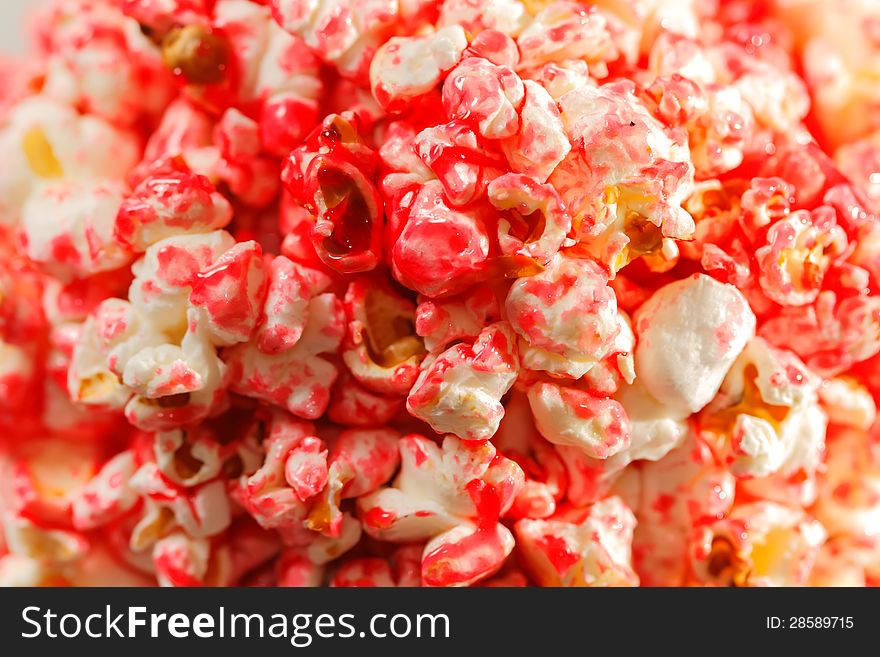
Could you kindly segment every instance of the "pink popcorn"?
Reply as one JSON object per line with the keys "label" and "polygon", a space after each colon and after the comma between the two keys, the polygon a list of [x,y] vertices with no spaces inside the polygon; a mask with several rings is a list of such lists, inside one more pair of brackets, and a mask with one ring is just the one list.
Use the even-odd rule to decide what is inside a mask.
{"label": "pink popcorn", "polygon": [[122,203],[115,222],[114,235],[116,240],[138,252],[143,252],[151,245],[173,235],[205,233],[225,227],[232,217],[232,208],[223,196],[219,194],[207,178],[187,171],[172,171],[164,174],[157,174],[142,181]]}
{"label": "pink popcorn", "polygon": [[125,451],[110,459],[101,469],[80,491],[72,503],[72,518],[74,527],[79,530],[88,530],[105,524],[119,518],[133,508],[139,499],[137,494],[129,485],[129,481],[136,471],[138,466],[135,454],[131,451]]}
{"label": "pink popcorn", "polygon": [[560,62],[568,60],[583,60],[596,69],[595,77],[604,77],[607,73],[603,68],[604,64],[617,58],[618,54],[610,35],[604,16],[594,8],[585,8],[573,2],[560,1],[551,3],[534,16],[533,21],[516,37],[521,53],[520,67],[524,69],[532,68],[550,62]]}
{"label": "pink popcorn", "polygon": [[826,376],[832,376],[876,354],[880,349],[880,301],[876,296],[847,297],[838,301],[837,295],[831,289],[820,292],[813,304],[797,307],[788,307],[764,323],[759,333],[772,343],[787,345],[801,357],[813,371]]}
{"label": "pink popcorn", "polygon": [[[446,201],[441,183],[432,181],[422,186],[414,200],[407,220],[391,254],[391,265],[395,278],[407,287],[427,296],[435,297],[463,292],[483,275],[489,255],[490,239],[487,229],[476,212],[464,209],[453,209]],[[426,261],[421,255],[428,251],[435,256]]]}
{"label": "pink popcorn", "polygon": [[518,372],[519,365],[513,333],[505,322],[487,326],[472,345],[459,343],[435,357],[429,355],[422,364],[421,371],[407,398],[407,410],[414,416],[427,422],[439,433],[451,433],[465,440],[486,440],[494,434],[504,413],[501,398],[513,384]]}
{"label": "pink popcorn", "polygon": [[276,562],[276,585],[282,587],[315,587],[320,586],[323,574],[321,566],[312,562],[301,549],[291,548],[285,550]]}
{"label": "pink popcorn", "polygon": [[496,209],[511,211],[498,221],[499,231],[498,239],[500,250],[505,254],[529,257],[543,264],[547,264],[562,246],[571,227],[571,220],[560,197],[550,185],[540,184],[536,180],[523,175],[509,173],[501,176],[492,181],[487,189],[489,200]]}
{"label": "pink popcorn", "polygon": [[687,239],[693,234],[693,219],[681,207],[693,184],[693,166],[681,135],[666,130],[636,98],[632,84],[621,81],[598,87],[582,85],[558,98],[565,131],[576,148],[569,153],[550,177],[550,182],[557,188],[573,216],[575,230],[586,251],[615,271],[634,258],[655,251],[662,238]]}
{"label": "pink popcorn", "polygon": [[467,206],[483,195],[489,182],[498,176],[504,168],[501,155],[491,150],[478,133],[463,121],[452,121],[443,125],[427,128],[417,135],[414,142],[417,153],[424,163],[438,179],[450,204],[457,207]]}
{"label": "pink popcorn", "polygon": [[534,276],[517,279],[511,288],[506,300],[505,307],[512,327],[521,338],[521,350],[523,367],[546,371],[552,374],[578,378],[585,374],[608,353],[614,339],[620,329],[616,318],[617,306],[614,292],[607,284],[607,276],[594,261],[557,254],[544,271]]}
{"label": "pink popcorn", "polygon": [[207,269],[200,272],[192,285],[189,303],[203,312],[212,342],[221,347],[247,341],[254,332],[259,319],[266,290],[262,248],[255,242],[240,242],[224,253]]}
{"label": "pink popcorn", "polygon": [[461,295],[441,300],[436,300],[429,297],[421,297],[416,310],[415,321],[415,332],[424,339],[425,347],[429,352],[436,354],[443,350],[453,341],[475,339],[479,334],[483,327],[500,319],[500,307],[495,295],[488,287],[476,286]]}
{"label": "pink popcorn", "polygon": [[526,481],[519,491],[509,512],[514,518],[547,518],[555,513],[568,488],[568,476],[564,463],[550,444],[542,439],[534,425],[526,396],[514,389],[510,394],[505,415],[493,440],[493,444],[523,469]]}
{"label": "pink popcorn", "polygon": [[285,30],[298,35],[327,62],[335,64],[342,74],[360,79],[365,77],[371,61],[379,57],[377,49],[387,36],[398,19],[399,8],[396,3],[385,0],[362,0],[353,6],[337,0],[322,0],[304,3],[293,0],[272,0],[271,5],[274,18]]}
{"label": "pink popcorn", "polygon": [[571,145],[564,131],[558,107],[551,96],[543,86],[532,80],[524,80],[524,99],[520,114],[520,124],[518,132],[502,140],[500,146],[511,168],[515,171],[534,177],[540,182],[546,181],[556,167],[571,150]]}
{"label": "pink popcorn", "polygon": [[880,491],[876,453],[876,436],[874,432],[868,433],[855,429],[845,429],[834,433],[827,446],[826,470],[820,480],[819,491],[814,513],[831,535],[851,536],[857,539],[876,537],[880,523],[876,505]]}
{"label": "pink popcorn", "polygon": [[308,321],[299,340],[292,348],[276,354],[264,352],[252,342],[242,343],[227,350],[223,356],[229,371],[230,390],[285,408],[295,415],[308,419],[315,419],[323,414],[330,402],[330,389],[338,374],[338,368],[321,355],[336,352],[344,336],[344,313],[341,302],[332,294],[326,293],[311,298],[308,307]]}
{"label": "pink popcorn", "polygon": [[4,512],[47,528],[72,529],[73,505],[87,483],[100,467],[100,446],[86,442],[79,443],[58,438],[43,438],[31,439],[11,453],[8,468],[4,468],[4,482],[3,486]]}
{"label": "pink popcorn", "polygon": [[350,284],[345,297],[346,316],[348,320],[348,331],[343,358],[353,377],[368,389],[381,394],[407,394],[419,373],[419,364],[424,351],[422,341],[414,334],[415,305],[407,299],[401,296],[383,279],[360,279]]}
{"label": "pink popcorn", "polygon": [[818,391],[819,400],[828,417],[830,423],[859,429],[867,430],[873,425],[877,415],[876,403],[868,388],[849,377],[836,377],[822,381]]}
{"label": "pink popcorn", "polygon": [[488,32],[516,36],[528,22],[529,18],[525,5],[517,0],[444,0],[441,4],[438,20],[438,26],[461,25],[467,32],[478,35],[474,39],[479,39]]}
{"label": "pink popcorn", "polygon": [[332,394],[330,404],[327,410],[327,415],[331,421],[344,426],[359,427],[369,427],[382,426],[387,424],[404,410],[405,399],[397,396],[388,396],[375,393],[365,388],[349,375],[345,375],[337,381]]}
{"label": "pink popcorn", "polygon": [[269,281],[263,313],[265,318],[257,329],[256,338],[260,351],[269,354],[280,353],[295,346],[302,336],[308,317],[309,300],[329,287],[329,279],[320,272],[306,268],[292,262],[284,256],[278,256],[271,261],[268,277]]}
{"label": "pink popcorn", "polygon": [[480,135],[488,139],[499,139],[511,137],[518,132],[520,125],[518,112],[524,101],[525,93],[522,80],[508,66],[498,66],[485,59],[477,57],[469,57],[464,59],[447,75],[443,84],[442,99],[445,112],[452,121],[461,120],[475,125]]}
{"label": "pink popcorn", "polygon": [[796,211],[787,218],[773,224],[767,234],[767,245],[759,248],[755,253],[761,271],[759,282],[766,296],[782,305],[804,305],[813,301],[818,297],[824,277],[834,260],[847,250],[847,240],[843,229],[836,225],[834,211],[823,205],[812,212]]}
{"label": "pink popcorn", "polygon": [[[77,108],[84,113],[94,115],[121,126],[129,126],[144,118],[150,119],[157,115],[172,96],[171,76],[164,70],[158,49],[138,29],[137,23],[126,16],[110,3],[79,0],[70,3],[54,3],[42,14],[39,28],[43,39],[41,45],[47,52],[45,80],[41,93]],[[150,88],[150,94],[143,93],[144,88]]]}
{"label": "pink popcorn", "polygon": [[459,25],[440,28],[437,32],[421,37],[392,37],[376,53],[370,65],[370,82],[374,96],[384,110],[394,112],[411,100],[430,91],[440,81],[442,76],[458,63],[467,45],[466,33]]}
{"label": "pink popcorn", "polygon": [[441,447],[421,436],[411,435],[400,439],[402,467],[394,488],[383,488],[358,500],[359,513],[369,534],[386,540],[411,541],[429,539],[424,549],[421,568],[423,584],[429,586],[463,586],[487,577],[496,571],[513,547],[513,536],[497,519],[510,507],[522,481],[522,472],[516,464],[496,454],[495,449],[487,442],[471,446],[451,436],[445,438]]}
{"label": "pink popcorn", "polygon": [[189,538],[185,534],[175,533],[163,538],[154,545],[153,556],[159,586],[185,587],[208,586],[228,585],[228,576],[229,564],[222,550],[214,550],[207,540]]}
{"label": "pink popcorn", "polygon": [[640,471],[636,472],[638,504],[633,505],[640,522],[635,531],[633,542],[634,565],[643,585],[656,586],[683,586],[688,580],[690,569],[691,539],[695,529],[725,517],[733,504],[734,478],[717,462],[708,446],[691,434],[681,446],[659,461],[644,464]]}
{"label": "pink popcorn", "polygon": [[652,396],[676,410],[695,412],[707,404],[716,393],[727,371],[754,333],[755,318],[744,297],[733,286],[719,283],[705,275],[696,274],[689,278],[663,287],[641,307],[633,319],[638,342],[635,354],[636,373]]}
{"label": "pink popcorn", "polygon": [[126,248],[115,241],[113,227],[124,189],[121,183],[108,181],[86,187],[81,183],[60,183],[42,188],[30,196],[21,212],[21,234],[22,248],[33,261],[39,263],[48,271],[63,279],[115,269],[126,264],[130,257]]}
{"label": "pink popcorn", "polygon": [[819,548],[826,538],[826,532],[820,523],[803,512],[770,502],[755,502],[734,507],[729,517],[709,525],[694,539],[693,554],[694,574],[698,581],[709,584],[744,586],[796,586],[805,584],[818,554]]}
{"label": "pink popcorn", "polygon": [[[231,507],[223,480],[215,479],[189,487],[173,482],[162,473],[157,463],[147,462],[140,467],[130,481],[134,490],[144,497],[147,503],[144,515],[135,529],[132,538],[132,546],[139,550],[153,544],[155,529],[164,530],[164,526],[171,520],[185,531],[187,536],[195,538],[205,538],[217,535],[227,529],[231,521]],[[170,511],[170,518],[163,516]]]}
{"label": "pink popcorn", "polygon": [[516,523],[516,532],[526,565],[541,586],[637,586],[638,578],[631,565],[631,548],[636,519],[632,512],[618,497],[610,497],[584,509],[572,509],[545,520],[522,519]]}
{"label": "pink popcorn", "polygon": [[605,459],[628,447],[630,440],[629,422],[624,408],[615,400],[596,396],[577,388],[561,386],[544,381],[529,388],[529,401],[537,428],[546,439],[555,444],[578,447],[592,458]]}

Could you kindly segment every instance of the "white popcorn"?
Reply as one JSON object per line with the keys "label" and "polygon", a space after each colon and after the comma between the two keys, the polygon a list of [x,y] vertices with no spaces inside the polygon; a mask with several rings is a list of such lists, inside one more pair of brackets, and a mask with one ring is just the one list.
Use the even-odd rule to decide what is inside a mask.
{"label": "white popcorn", "polygon": [[732,364],[754,334],[756,321],[747,301],[734,286],[720,283],[703,274],[695,274],[690,278],[672,283],[658,290],[635,314],[634,321],[638,342],[635,354],[636,372],[651,395],[677,412],[697,412],[712,400]]}
{"label": "white popcorn", "polygon": [[119,130],[93,116],[78,114],[75,110],[41,96],[34,96],[18,103],[4,118],[0,126],[0,214],[0,222],[14,225],[18,223],[21,210],[31,193],[44,183],[66,179],[78,181],[99,180],[122,180],[136,163],[139,156],[138,140],[134,134]]}

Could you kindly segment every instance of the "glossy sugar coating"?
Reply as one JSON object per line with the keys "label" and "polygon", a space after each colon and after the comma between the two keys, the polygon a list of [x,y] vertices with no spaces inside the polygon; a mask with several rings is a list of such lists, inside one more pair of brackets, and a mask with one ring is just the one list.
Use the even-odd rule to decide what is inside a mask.
{"label": "glossy sugar coating", "polygon": [[880,123],[876,110],[880,64],[880,11],[871,0],[695,1],[439,0],[54,0],[31,21],[31,53],[0,70],[0,585],[563,586],[703,585],[707,586],[872,585],[880,584],[880,453],[876,406],[880,393]]}

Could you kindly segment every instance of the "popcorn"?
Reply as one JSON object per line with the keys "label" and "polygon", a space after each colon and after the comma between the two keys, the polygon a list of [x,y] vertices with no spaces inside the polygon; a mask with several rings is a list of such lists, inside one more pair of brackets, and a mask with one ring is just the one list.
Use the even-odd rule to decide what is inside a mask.
{"label": "popcorn", "polygon": [[860,539],[864,537],[871,538],[877,535],[880,519],[876,505],[877,497],[879,493],[876,460],[876,436],[854,429],[846,429],[836,433],[828,443],[825,473],[821,480],[815,514],[831,535],[851,536]]}
{"label": "popcorn", "polygon": [[636,586],[639,578],[631,568],[631,543],[636,521],[635,516],[618,497],[610,497],[585,509],[562,514],[548,520],[521,519],[516,525],[516,535],[522,547],[527,566],[541,586]]}
{"label": "popcorn", "polygon": [[578,447],[592,458],[605,459],[627,448],[631,440],[629,422],[623,406],[615,400],[595,396],[576,388],[563,387],[550,383],[538,383],[529,389],[529,400],[537,428],[547,440],[555,444]]}
{"label": "popcorn", "polygon": [[616,318],[616,298],[612,289],[608,287],[606,274],[591,260],[570,258],[560,254],[555,256],[545,271],[534,276],[518,279],[511,288],[506,300],[505,307],[512,327],[522,339],[522,360],[525,367],[574,378],[582,376],[607,354],[614,338],[620,330]]}
{"label": "popcorn", "polygon": [[696,577],[701,581],[723,585],[748,586],[799,586],[806,582],[817,557],[819,546],[824,542],[826,534],[822,525],[802,512],[769,502],[757,502],[735,507],[729,517],[708,527],[695,542],[693,562]]}
{"label": "popcorn", "polygon": [[[396,279],[405,286],[429,297],[438,297],[464,292],[484,275],[490,250],[488,231],[476,212],[456,209],[445,200],[441,182],[431,181],[421,186],[412,203],[408,217],[390,255],[392,271]],[[431,260],[426,262],[422,255],[429,252],[435,254]]]}
{"label": "popcorn", "polygon": [[464,30],[458,24],[438,29],[434,34],[421,37],[392,37],[376,53],[370,65],[370,79],[373,95],[384,110],[393,111],[407,102],[431,90],[440,80],[442,75],[457,64],[467,46],[467,41]]}
{"label": "popcorn", "polygon": [[422,342],[414,333],[415,306],[400,296],[383,280],[373,281],[362,279],[352,283],[347,290],[345,300],[348,323],[347,349],[343,353],[343,358],[353,377],[370,390],[384,394],[405,394],[410,391],[418,374],[419,363],[424,352]]}
{"label": "popcorn", "polygon": [[879,581],[876,401],[880,398],[880,250],[876,86],[878,22],[870,3],[779,2],[768,11],[747,0],[734,3],[475,0],[312,0],[53,0],[35,19],[29,61],[0,61],[0,450],[0,583],[29,585],[336,586],[874,585]]}
{"label": "popcorn", "polygon": [[37,96],[23,100],[4,116],[0,128],[0,153],[4,162],[2,181],[0,185],[0,214],[3,224],[15,225],[19,222],[23,206],[33,192],[44,183],[54,181],[122,180],[135,164],[138,156],[137,135],[116,128],[99,118],[89,115],[80,116],[74,109],[44,97]]}
{"label": "popcorn", "polygon": [[[762,338],[754,338],[738,358],[722,384],[718,396],[709,408],[710,415],[702,425],[710,431],[730,432],[731,471],[738,475],[763,477],[778,472],[790,475],[800,470],[813,474],[819,465],[823,449],[827,417],[816,404],[819,381],[794,354],[770,347]],[[712,416],[711,410],[724,408]],[[724,427],[732,421],[732,428]]]}
{"label": "popcorn", "polygon": [[745,298],[733,286],[721,284],[704,275],[696,274],[688,279],[673,283],[660,289],[639,310],[633,319],[638,340],[635,355],[636,373],[652,396],[676,410],[696,412],[706,405],[716,393],[727,371],[754,333],[755,318]]}
{"label": "popcorn", "polygon": [[130,256],[124,247],[115,242],[113,231],[117,211],[122,200],[123,190],[121,183],[108,181],[86,186],[81,183],[68,182],[45,186],[30,196],[21,212],[22,244],[28,257],[59,277],[83,276],[120,267],[126,264]]}
{"label": "popcorn", "polygon": [[402,437],[399,444],[402,466],[394,487],[383,488],[358,500],[358,508],[366,532],[377,538],[396,541],[415,541],[428,539],[423,552],[421,566],[423,584],[429,586],[459,586],[466,585],[492,575],[511,551],[514,541],[509,531],[498,522],[498,517],[508,509],[522,483],[522,472],[516,464],[500,456],[488,442],[472,446],[452,436],[445,437],[441,447],[420,435]]}
{"label": "popcorn", "polygon": [[435,431],[451,433],[465,440],[486,440],[494,434],[504,413],[501,398],[513,384],[519,368],[513,333],[505,323],[487,326],[478,336],[472,345],[458,344],[438,355],[426,358],[407,398],[407,409],[412,415],[429,423]]}
{"label": "popcorn", "polygon": [[341,302],[332,293],[323,293],[311,298],[307,307],[308,321],[298,342],[291,348],[277,354],[265,353],[252,342],[241,343],[224,352],[224,362],[229,372],[230,390],[285,408],[295,415],[308,419],[316,419],[324,413],[330,401],[330,389],[338,374],[336,366],[321,356],[326,353],[334,353],[340,346],[344,333],[344,314]]}
{"label": "popcorn", "polygon": [[584,250],[615,272],[634,258],[655,251],[662,238],[689,239],[694,231],[693,219],[680,205],[689,194],[693,181],[693,167],[682,136],[666,130],[637,99],[631,83],[620,81],[597,87],[586,84],[576,87],[558,99],[564,129],[572,143],[578,145],[562,161],[550,177],[572,214],[574,231]]}
{"label": "popcorn", "polygon": [[173,236],[197,233],[206,233],[223,228],[228,224],[232,216],[232,208],[226,199],[216,191],[208,179],[203,176],[186,171],[173,171],[149,177],[141,182],[125,199],[119,209],[115,222],[113,235],[115,240],[137,252],[144,252],[151,245]]}

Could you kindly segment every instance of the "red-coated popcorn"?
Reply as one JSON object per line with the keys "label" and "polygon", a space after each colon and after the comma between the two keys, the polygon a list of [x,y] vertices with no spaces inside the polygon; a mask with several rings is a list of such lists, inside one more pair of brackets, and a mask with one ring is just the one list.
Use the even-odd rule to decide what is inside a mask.
{"label": "red-coated popcorn", "polygon": [[817,557],[819,547],[825,540],[826,534],[821,524],[801,511],[769,502],[758,502],[734,507],[729,517],[708,526],[695,539],[693,549],[694,574],[698,580],[707,584],[745,586],[798,586],[806,583]]}
{"label": "red-coated popcorn", "polygon": [[342,341],[344,334],[344,313],[341,302],[332,294],[324,293],[311,297],[307,309],[308,320],[300,338],[294,346],[279,353],[267,353],[251,341],[235,346],[224,353],[224,362],[229,371],[230,388],[234,391],[285,408],[295,415],[308,419],[315,419],[323,414],[330,402],[330,389],[338,374],[337,366],[321,356],[328,353],[335,353]]}
{"label": "red-coated popcorn", "polygon": [[[456,209],[446,200],[442,184],[433,180],[420,187],[411,203],[409,215],[390,255],[392,270],[396,279],[405,286],[427,296],[433,297],[450,295],[462,292],[485,276],[490,250],[490,235],[480,213],[475,210]],[[436,256],[427,262],[421,255],[428,252]]]}
{"label": "red-coated popcorn", "polygon": [[116,218],[113,235],[115,240],[137,252],[143,252],[151,245],[168,237],[181,234],[204,233],[223,228],[228,224],[232,216],[232,209],[227,200],[219,194],[207,178],[184,170],[157,174],[142,181],[123,201]]}
{"label": "red-coated popcorn", "polygon": [[876,503],[880,490],[880,483],[877,478],[876,439],[874,432],[867,433],[854,429],[845,429],[834,434],[827,447],[826,469],[821,479],[815,514],[831,535],[849,536],[859,539],[876,537],[880,520],[876,507]]}
{"label": "red-coated popcorn", "polygon": [[636,520],[629,508],[617,497],[609,497],[584,509],[563,512],[547,520],[519,520],[516,525],[516,532],[527,566],[540,585],[547,586],[634,586],[638,584],[638,577],[631,567],[631,543]]}
{"label": "red-coated popcorn", "polygon": [[505,322],[487,326],[471,345],[459,343],[436,356],[429,356],[423,361],[420,372],[407,397],[407,408],[412,415],[427,422],[439,433],[451,433],[465,440],[483,440],[491,437],[495,432],[504,413],[501,398],[509,390],[517,376],[519,365],[513,332]]}
{"label": "red-coated popcorn", "polygon": [[0,585],[333,586],[874,585],[880,582],[880,497],[876,473],[880,348],[880,124],[876,115],[880,15],[869,1],[793,0],[570,2],[566,0],[49,0],[32,21],[30,54],[0,62]]}
{"label": "red-coated popcorn", "polygon": [[513,284],[506,300],[505,307],[512,327],[521,338],[522,363],[529,369],[543,370],[553,374],[578,378],[585,374],[608,353],[615,337],[620,330],[617,320],[616,296],[608,284],[607,274],[593,260],[574,258],[558,254],[544,271],[534,276],[520,278]]}
{"label": "red-coated popcorn", "polygon": [[565,130],[573,144],[577,145],[554,171],[549,180],[559,191],[573,217],[575,233],[583,248],[614,272],[634,258],[655,251],[662,238],[689,239],[694,231],[693,218],[680,207],[692,188],[693,168],[683,135],[663,127],[637,98],[631,83],[620,81],[599,87],[583,84],[561,96],[558,101]]}
{"label": "red-coated popcorn", "polygon": [[445,438],[441,446],[421,436],[410,435],[400,439],[401,469],[394,487],[384,488],[359,500],[358,504],[365,531],[374,537],[397,541],[428,540],[423,552],[421,568],[423,585],[432,586],[466,585],[487,577],[497,571],[513,546],[513,536],[497,520],[511,505],[522,482],[523,473],[515,463],[497,454],[489,442],[470,444],[451,436]]}
{"label": "red-coated popcorn", "polygon": [[353,377],[367,388],[381,394],[406,394],[412,387],[419,373],[419,365],[424,349],[421,339],[415,333],[415,304],[402,297],[385,281],[363,278],[352,283],[347,290],[345,299],[348,333],[343,358]]}

